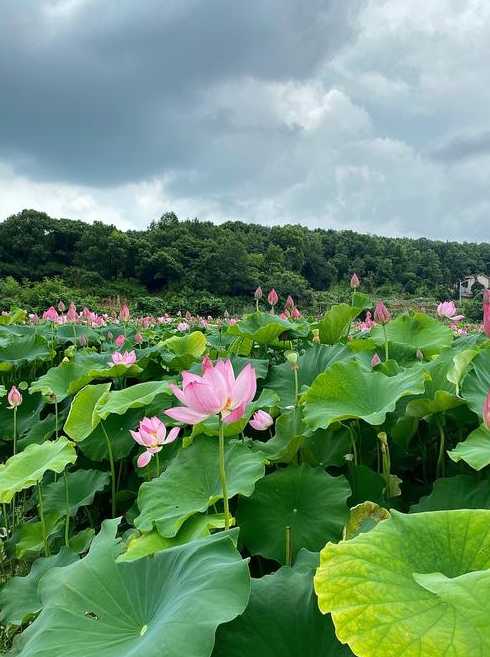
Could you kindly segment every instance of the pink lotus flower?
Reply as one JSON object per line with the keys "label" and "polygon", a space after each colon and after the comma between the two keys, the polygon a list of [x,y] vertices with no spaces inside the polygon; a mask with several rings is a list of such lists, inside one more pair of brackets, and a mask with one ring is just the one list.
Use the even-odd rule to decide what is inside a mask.
{"label": "pink lotus flower", "polygon": [[272,288],[269,293],[267,299],[269,304],[273,307],[278,304],[279,299],[278,295],[274,288]]}
{"label": "pink lotus flower", "polygon": [[137,465],[141,468],[146,466],[151,460],[153,455],[161,451],[163,446],[171,443],[176,440],[180,431],[180,427],[175,427],[167,434],[167,430],[165,424],[157,417],[144,417],[140,422],[138,431],[130,431],[130,434],[137,443],[146,448],[144,452],[137,458]]}
{"label": "pink lotus flower", "polygon": [[142,344],[143,340],[143,336],[141,334],[137,333],[134,337],[134,339],[135,343],[139,345]]}
{"label": "pink lotus flower", "polygon": [[485,290],[483,294],[483,329],[486,335],[486,336],[490,338],[490,290]]}
{"label": "pink lotus flower", "polygon": [[273,423],[273,419],[270,414],[263,410],[259,410],[254,413],[252,418],[249,422],[250,426],[256,430],[261,431],[267,430]]}
{"label": "pink lotus flower", "polygon": [[127,304],[123,304],[120,309],[119,315],[119,319],[124,322],[125,322],[129,321],[130,317],[130,312]]}
{"label": "pink lotus flower", "polygon": [[352,289],[357,289],[360,285],[360,280],[356,273],[353,273],[352,277],[351,278],[350,285]]}
{"label": "pink lotus flower", "polygon": [[44,312],[42,318],[49,321],[56,322],[58,321],[59,317],[57,310],[52,306],[51,306]]}
{"label": "pink lotus flower", "polygon": [[302,317],[301,313],[298,308],[294,307],[291,313],[291,317],[294,319],[299,319]]}
{"label": "pink lotus flower", "polygon": [[187,371],[183,372],[182,389],[173,384],[169,385],[174,394],[184,405],[180,407],[175,407],[167,410],[166,414],[175,420],[194,425],[213,415],[220,414],[223,422],[228,424],[239,420],[244,414],[248,405],[252,400],[256,392],[256,372],[248,363],[236,378],[230,360],[218,360],[215,366],[207,356],[202,363],[202,377]]}
{"label": "pink lotus flower", "polygon": [[446,301],[441,303],[437,307],[437,313],[440,317],[444,317],[449,319],[454,322],[461,321],[464,317],[464,315],[457,315],[456,307],[453,301]]}
{"label": "pink lotus flower", "polygon": [[115,340],[115,343],[118,348],[123,346],[126,340],[125,336],[121,334],[122,335],[117,336]]}
{"label": "pink lotus flower", "polygon": [[374,320],[378,323],[383,325],[389,322],[391,318],[391,314],[390,313],[382,301],[381,301],[376,304],[374,315]]}
{"label": "pink lotus flower", "polygon": [[483,421],[486,427],[486,428],[490,430],[490,389],[484,402],[483,407]]}
{"label": "pink lotus flower", "polygon": [[23,398],[21,392],[15,387],[17,386],[12,386],[8,394],[7,399],[11,408],[16,408],[22,404]]}
{"label": "pink lotus flower", "polygon": [[279,314],[279,318],[282,320],[288,320],[289,318],[288,312],[284,311]]}
{"label": "pink lotus flower", "polygon": [[371,367],[374,368],[381,364],[382,361],[377,353],[375,353],[372,358],[371,361]]}
{"label": "pink lotus flower", "polygon": [[78,320],[78,314],[76,310],[76,306],[72,303],[70,303],[69,308],[66,314],[66,317],[68,321],[73,322]]}
{"label": "pink lotus flower", "polygon": [[176,327],[179,332],[184,332],[188,331],[190,327],[188,323],[186,321],[182,321],[177,324],[177,327]]}
{"label": "pink lotus flower", "polygon": [[125,351],[124,353],[117,352],[117,351],[112,354],[112,362],[107,363],[111,366],[123,364],[129,367],[130,366],[136,363],[137,359],[136,354],[134,350],[129,352]]}

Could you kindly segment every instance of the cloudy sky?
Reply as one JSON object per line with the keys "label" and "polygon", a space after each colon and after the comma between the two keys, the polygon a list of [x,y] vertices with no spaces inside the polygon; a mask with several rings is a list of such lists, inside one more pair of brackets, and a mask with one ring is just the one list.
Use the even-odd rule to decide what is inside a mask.
{"label": "cloudy sky", "polygon": [[29,206],[57,216],[112,222],[123,228],[143,227],[169,209],[182,216],[217,220],[232,219],[269,224],[296,222],[313,227],[349,228],[373,233],[487,241],[490,237],[490,1],[478,0],[164,0],[3,0],[0,22],[0,219]]}

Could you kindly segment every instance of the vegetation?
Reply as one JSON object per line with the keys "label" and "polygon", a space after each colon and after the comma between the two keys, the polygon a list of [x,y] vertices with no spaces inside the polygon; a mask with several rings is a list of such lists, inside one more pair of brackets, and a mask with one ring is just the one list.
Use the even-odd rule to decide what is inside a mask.
{"label": "vegetation", "polygon": [[473,244],[363,235],[350,231],[312,230],[296,225],[267,227],[239,222],[226,222],[220,225],[196,220],[179,221],[173,213],[166,213],[146,230],[125,232],[98,221],[91,224],[65,219],[54,219],[41,212],[26,210],[0,223],[0,304],[4,307],[16,304],[37,312],[63,298],[97,309],[107,308],[109,298],[121,297],[133,301],[138,311],[144,314],[190,310],[202,314],[220,314],[226,309],[233,314],[249,307],[253,292],[260,284],[265,290],[274,286],[281,297],[292,293],[301,306],[320,311],[348,296],[347,282],[354,271],[362,278],[364,289],[385,298],[395,296],[417,296],[440,300],[454,295],[454,286],[465,274],[490,271],[490,243]]}
{"label": "vegetation", "polygon": [[369,296],[354,288],[348,303],[334,305],[320,320],[306,320],[288,300],[288,316],[275,314],[276,292],[257,302],[258,309],[237,320],[204,321],[193,317],[132,317],[127,306],[111,317],[61,304],[30,321],[22,310],[0,316],[0,618],[3,646],[18,657],[107,657],[185,655],[196,657],[397,657],[464,657],[490,654],[490,293],[484,295],[484,329],[460,335],[454,303],[440,304],[438,319],[417,311],[396,316],[380,301],[373,310]]}

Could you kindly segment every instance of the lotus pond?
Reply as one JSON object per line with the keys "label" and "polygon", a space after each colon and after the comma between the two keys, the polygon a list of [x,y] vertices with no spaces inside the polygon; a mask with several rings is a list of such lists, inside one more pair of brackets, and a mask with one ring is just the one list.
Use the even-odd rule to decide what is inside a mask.
{"label": "lotus pond", "polygon": [[321,319],[307,320],[298,312],[279,315],[260,309],[239,319],[133,318],[126,307],[115,317],[51,309],[40,320],[19,310],[0,316],[0,620],[4,652],[21,657],[455,657],[488,657],[490,650],[490,298],[483,330],[459,336],[448,320],[414,312],[392,318],[384,306],[365,324],[370,298],[354,290],[351,304],[334,305]]}

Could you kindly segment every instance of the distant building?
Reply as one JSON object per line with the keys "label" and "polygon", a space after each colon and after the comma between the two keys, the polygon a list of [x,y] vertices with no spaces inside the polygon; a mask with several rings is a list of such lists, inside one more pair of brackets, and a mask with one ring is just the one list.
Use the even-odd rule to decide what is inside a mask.
{"label": "distant building", "polygon": [[490,276],[483,274],[477,274],[466,276],[463,280],[459,282],[459,294],[460,300],[463,298],[471,298],[474,294],[473,288],[477,283],[477,288],[481,287],[485,289],[490,289]]}

